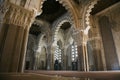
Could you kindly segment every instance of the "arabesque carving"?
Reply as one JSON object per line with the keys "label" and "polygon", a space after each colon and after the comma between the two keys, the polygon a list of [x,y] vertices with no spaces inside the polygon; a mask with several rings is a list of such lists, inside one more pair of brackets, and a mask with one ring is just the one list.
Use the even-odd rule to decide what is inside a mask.
{"label": "arabesque carving", "polygon": [[6,12],[4,23],[17,25],[18,26],[24,27],[25,29],[26,26],[30,26],[33,21],[34,21],[35,15],[35,11],[34,10],[32,11],[27,10],[22,7],[15,5],[11,3],[7,3],[8,9],[7,14]]}

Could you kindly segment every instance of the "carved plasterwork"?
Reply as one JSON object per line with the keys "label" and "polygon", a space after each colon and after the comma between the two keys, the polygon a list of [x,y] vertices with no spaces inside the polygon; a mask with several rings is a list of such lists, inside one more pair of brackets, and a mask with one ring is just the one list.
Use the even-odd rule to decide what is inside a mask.
{"label": "carved plasterwork", "polygon": [[86,27],[91,27],[90,24],[90,14],[91,16],[90,12],[91,14],[93,7],[94,9],[95,3],[96,5],[99,0],[93,0],[95,1],[91,1],[89,5],[87,11],[86,9],[85,20]]}
{"label": "carved plasterwork", "polygon": [[[57,20],[54,22],[52,26],[53,26],[53,30],[54,34],[53,32],[54,37],[53,38],[53,42],[55,42],[56,44],[57,40],[57,35],[59,30],[63,23],[64,25],[65,22],[69,22],[73,28],[74,26],[74,25],[71,20],[71,18],[69,14],[70,13],[67,13],[65,14]],[[72,34],[72,33],[71,32],[71,34]]]}
{"label": "carved plasterwork", "polygon": [[[81,45],[81,44],[86,44],[88,39],[88,33],[91,27],[91,25],[90,25],[90,14],[96,3],[96,5],[99,0],[91,0],[91,1],[87,1],[86,3],[84,2],[83,6],[85,6],[86,5],[86,7],[83,8],[83,9],[82,8],[80,12],[83,15],[81,16],[81,20],[82,20],[81,23],[82,23],[82,25],[81,28],[77,29],[74,31],[74,36],[76,36],[77,44]],[[82,13],[81,12],[82,12]],[[82,22],[83,22],[83,23]]]}
{"label": "carved plasterwork", "polygon": [[34,19],[35,15],[35,11],[34,10],[32,11],[27,10],[22,7],[15,5],[11,3],[7,3],[8,9],[8,10],[5,16],[4,23],[11,24],[23,27],[24,29],[26,26],[29,27]]}
{"label": "carved plasterwork", "polygon": [[66,11],[67,9],[69,13],[72,21],[74,22],[75,26],[75,28],[79,28],[80,27],[79,18],[80,18],[79,11],[79,6],[77,4],[76,6],[73,0],[58,0],[60,4],[61,3],[66,9]]}
{"label": "carved plasterwork", "polygon": [[[95,3],[96,5],[99,0],[92,0],[90,1],[81,1],[79,5],[79,16],[80,14],[78,21],[79,19],[79,23],[80,23],[78,28],[74,29],[73,32],[74,33],[73,36],[76,41],[78,45],[85,44],[87,43],[88,37],[88,33],[91,27],[90,22],[90,12],[91,14],[93,7],[94,9]],[[86,7],[83,7],[84,6]]]}
{"label": "carved plasterwork", "polygon": [[[98,2],[100,0],[94,0],[90,2],[88,7],[86,11],[85,17],[85,21],[86,29],[89,28],[89,30],[87,32],[87,37],[86,42],[91,40],[95,40],[97,44],[95,44],[94,47],[95,48],[99,49],[99,47],[98,47],[100,44],[99,45],[100,41],[100,35],[99,37],[98,33],[94,33],[93,31],[92,36],[91,38],[88,38],[88,33],[91,28],[91,32],[92,31],[96,30],[98,32],[97,28],[92,29],[94,28],[91,26],[92,23],[90,19],[91,14],[89,14],[93,11],[92,10]],[[95,35],[96,35],[96,36],[95,37]],[[97,43],[97,42],[98,42],[99,43]],[[96,45],[97,45],[97,46],[96,47]]]}
{"label": "carved plasterwork", "polygon": [[[79,6],[75,5],[74,1],[70,0],[55,0],[60,2],[59,3],[63,5],[63,8],[64,6],[69,13],[71,18],[74,23],[76,28],[79,27],[79,14],[78,7]],[[39,13],[43,13],[42,12],[43,3],[47,0],[41,0],[41,4],[40,9],[41,7],[40,11],[42,11]]]}

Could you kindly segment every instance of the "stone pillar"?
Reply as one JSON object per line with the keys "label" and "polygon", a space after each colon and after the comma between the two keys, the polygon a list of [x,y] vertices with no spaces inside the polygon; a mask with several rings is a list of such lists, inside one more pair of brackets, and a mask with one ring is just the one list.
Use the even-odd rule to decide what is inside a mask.
{"label": "stone pillar", "polygon": [[102,44],[99,37],[98,39],[97,39],[95,39],[95,41],[93,42],[95,42],[93,47],[93,51],[94,61],[95,67],[97,71],[102,71],[106,69],[104,69],[105,67],[103,58],[104,58],[103,54],[105,53],[102,53],[102,49],[101,44]]}
{"label": "stone pillar", "polygon": [[65,49],[67,49],[66,54],[66,70],[72,70],[72,56],[71,45],[70,45]]}
{"label": "stone pillar", "polygon": [[87,47],[86,43],[83,42],[82,46],[83,56],[84,67],[84,71],[89,71],[89,65],[88,56]]}
{"label": "stone pillar", "polygon": [[[48,53],[48,57],[49,57],[48,62],[48,67],[50,64],[50,70],[54,70],[54,60],[55,62],[54,57],[54,53]],[[50,55],[51,56],[49,56],[49,55]]]}
{"label": "stone pillar", "polygon": [[78,70],[80,71],[84,71],[84,67],[83,54],[83,50],[82,52],[83,48],[82,50],[82,45],[80,45],[76,48],[78,48]]}
{"label": "stone pillar", "polygon": [[29,29],[30,23],[33,21],[31,21],[33,18],[34,13],[31,11],[26,10],[23,8],[16,5],[14,5],[10,3],[7,4],[9,7],[4,19],[4,26],[2,27],[7,27],[8,29],[6,33],[6,36],[2,36],[2,37],[4,40],[4,44],[2,44],[3,47],[1,51],[3,51],[0,53],[2,53],[1,57],[0,66],[0,72],[18,72],[21,67],[23,67],[23,64],[20,63],[23,63],[25,53],[26,49],[27,40]]}
{"label": "stone pillar", "polygon": [[20,62],[19,60],[19,66],[18,70],[19,72],[23,72],[24,70],[25,64],[25,60],[26,54],[27,44],[29,32],[29,30],[25,29],[24,28],[22,39],[23,39],[21,44],[22,44],[21,50],[20,53],[20,60],[19,58]]}
{"label": "stone pillar", "polygon": [[98,22],[99,22],[101,34],[104,48],[106,62],[107,70],[119,70],[120,69],[117,55],[115,46],[112,34],[111,29],[112,26],[110,22],[108,17],[106,16],[102,16],[100,17]]}
{"label": "stone pillar", "polygon": [[101,54],[101,50],[99,49],[94,49],[93,51],[94,55],[95,65],[96,71],[103,71],[104,70],[103,67],[102,58]]}
{"label": "stone pillar", "polygon": [[65,58],[64,49],[62,47],[61,52],[61,70],[65,70]]}
{"label": "stone pillar", "polygon": [[88,57],[87,44],[88,38],[88,34],[85,34],[83,30],[82,36],[83,34],[82,40],[83,38],[82,43],[82,47],[83,57],[84,67],[84,71],[89,71],[89,64]]}
{"label": "stone pillar", "polygon": [[[55,47],[53,47],[49,45],[48,47],[47,45],[47,70],[54,70],[54,55]],[[52,49],[52,50],[51,51],[51,49]]]}
{"label": "stone pillar", "polygon": [[[89,66],[88,59],[87,46],[88,35],[84,33],[84,29],[83,31],[77,30],[76,30],[74,35],[73,33],[74,36],[73,37],[77,44],[78,47],[79,45],[78,55],[80,59],[80,55],[82,54],[82,59],[79,64],[80,66],[80,63],[82,68],[80,69],[84,71],[89,71]],[[81,61],[82,61],[82,62],[81,63]]]}
{"label": "stone pillar", "polygon": [[66,58],[67,54],[66,56],[67,52],[66,54],[67,50],[67,47],[66,49],[65,47],[61,49],[62,57],[62,69],[64,70],[68,69],[65,67],[67,67],[66,62]]}

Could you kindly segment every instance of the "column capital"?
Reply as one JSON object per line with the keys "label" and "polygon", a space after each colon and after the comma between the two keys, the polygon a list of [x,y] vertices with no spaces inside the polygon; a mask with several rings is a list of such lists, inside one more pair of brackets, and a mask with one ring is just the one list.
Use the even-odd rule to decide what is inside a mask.
{"label": "column capital", "polygon": [[30,26],[33,21],[31,20],[34,20],[35,16],[35,13],[33,9],[33,11],[29,11],[29,10],[22,8],[24,7],[18,6],[16,5],[11,3],[7,3],[8,7],[8,10],[5,16],[4,22],[8,24],[13,24],[24,28]]}

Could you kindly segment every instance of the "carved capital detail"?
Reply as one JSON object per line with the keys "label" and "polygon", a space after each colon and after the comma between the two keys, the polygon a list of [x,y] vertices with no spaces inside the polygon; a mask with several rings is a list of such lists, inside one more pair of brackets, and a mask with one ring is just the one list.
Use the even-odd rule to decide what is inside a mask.
{"label": "carved capital detail", "polygon": [[52,26],[54,26],[53,30],[54,34],[53,32],[54,36],[53,38],[55,39],[53,39],[56,43],[58,36],[57,38],[58,31],[59,33],[60,28],[65,22],[69,22],[71,25],[71,27],[74,27],[74,25],[72,21],[69,13],[67,13],[65,14],[53,23]]}
{"label": "carved capital detail", "polygon": [[32,22],[32,20],[34,20],[35,15],[35,11],[31,11],[27,10],[22,7],[15,5],[11,3],[8,3],[8,5],[9,7],[7,12],[5,16],[4,22],[8,24],[12,24],[23,27],[30,26]]}

